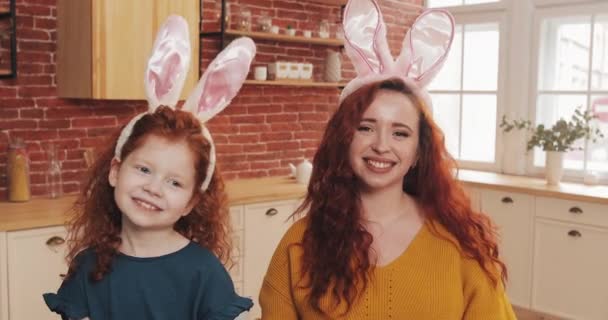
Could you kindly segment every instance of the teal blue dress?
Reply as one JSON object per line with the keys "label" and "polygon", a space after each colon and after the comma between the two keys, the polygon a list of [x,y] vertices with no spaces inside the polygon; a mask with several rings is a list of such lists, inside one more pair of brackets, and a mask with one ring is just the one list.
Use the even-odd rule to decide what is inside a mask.
{"label": "teal blue dress", "polygon": [[56,294],[48,293],[43,295],[46,304],[53,311],[61,315],[63,319],[81,319],[88,316],[91,320],[134,320],[138,319],[155,320],[215,320],[234,319],[242,312],[251,308],[253,304],[250,299],[241,297],[235,293],[234,287],[229,275],[221,263],[213,253],[194,242],[190,242],[187,246],[173,253],[158,257],[141,258],[118,254],[113,262],[111,271],[100,282],[91,281],[89,276],[95,265],[96,257],[93,250],[87,249],[77,256],[78,268],[74,275],[64,281]]}

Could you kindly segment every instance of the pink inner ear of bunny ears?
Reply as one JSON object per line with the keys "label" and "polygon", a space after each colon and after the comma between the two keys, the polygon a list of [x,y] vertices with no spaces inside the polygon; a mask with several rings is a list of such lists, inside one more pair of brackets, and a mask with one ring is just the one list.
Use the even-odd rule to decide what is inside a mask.
{"label": "pink inner ear of bunny ears", "polygon": [[153,85],[154,93],[160,101],[167,94],[168,94],[175,84],[176,79],[180,74],[180,69],[181,59],[178,54],[174,53],[170,57],[166,59],[166,64],[164,68],[161,68],[160,73],[156,70],[150,70],[149,75],[149,82]]}
{"label": "pink inner ear of bunny ears", "polygon": [[[343,28],[345,31],[345,47],[358,74],[363,75],[375,72],[379,72],[382,69],[377,55],[376,40],[378,37],[383,24],[380,9],[376,2],[372,1],[363,1],[357,2],[353,1],[349,1],[344,12]],[[354,18],[349,17],[354,11]],[[361,12],[367,12],[364,16]],[[348,32],[351,30],[357,30],[354,32]]]}

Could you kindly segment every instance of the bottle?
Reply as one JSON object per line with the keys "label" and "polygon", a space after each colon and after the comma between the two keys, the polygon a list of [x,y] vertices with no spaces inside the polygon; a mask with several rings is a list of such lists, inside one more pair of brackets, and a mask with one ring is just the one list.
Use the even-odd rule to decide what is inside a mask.
{"label": "bottle", "polygon": [[46,182],[47,192],[50,198],[59,198],[62,194],[62,185],[61,168],[59,160],[57,156],[57,147],[53,143],[49,144],[47,149],[48,161],[48,168],[46,174]]}
{"label": "bottle", "polygon": [[7,172],[8,182],[8,200],[14,202],[22,202],[29,201],[31,197],[29,169],[29,161],[26,148],[24,142],[18,138],[9,143]]}

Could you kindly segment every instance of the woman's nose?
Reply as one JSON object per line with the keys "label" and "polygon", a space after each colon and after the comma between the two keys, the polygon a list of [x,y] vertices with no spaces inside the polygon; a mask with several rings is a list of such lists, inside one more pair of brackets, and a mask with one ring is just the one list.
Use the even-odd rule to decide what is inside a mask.
{"label": "woman's nose", "polygon": [[375,136],[372,144],[372,148],[375,152],[379,153],[383,153],[389,151],[388,139],[384,133],[380,131],[378,131]]}

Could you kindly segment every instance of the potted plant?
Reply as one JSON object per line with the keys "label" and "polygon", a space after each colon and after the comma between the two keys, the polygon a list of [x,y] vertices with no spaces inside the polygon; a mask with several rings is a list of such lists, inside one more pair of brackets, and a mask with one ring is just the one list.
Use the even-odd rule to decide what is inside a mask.
{"label": "potted plant", "polygon": [[559,183],[563,172],[563,157],[564,153],[572,150],[581,150],[582,148],[573,146],[576,141],[582,138],[588,139],[594,142],[599,138],[604,137],[600,130],[591,126],[591,121],[597,117],[589,110],[582,112],[580,106],[575,111],[570,120],[567,121],[561,118],[551,127],[546,127],[542,124],[533,126],[531,121],[527,120],[515,120],[509,121],[506,116],[503,116],[500,126],[504,132],[509,132],[514,129],[521,130],[525,130],[529,133],[530,137],[527,143],[527,149],[528,151],[535,147],[539,147],[546,152],[546,173],[547,183],[551,185],[555,185]]}
{"label": "potted plant", "polygon": [[296,31],[291,25],[287,25],[286,31],[287,35],[291,36],[295,36]]}

